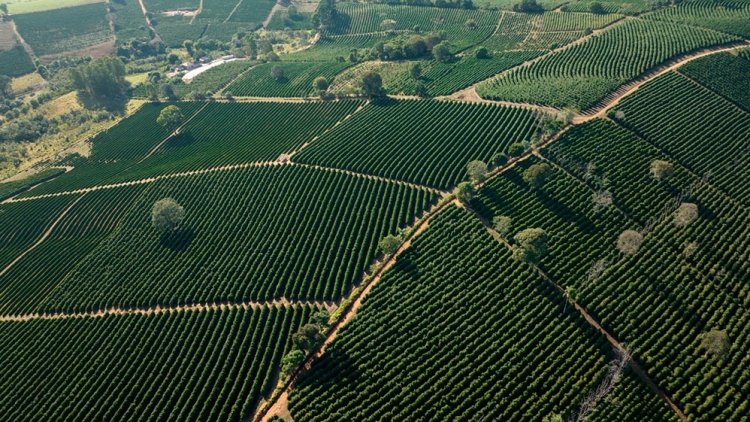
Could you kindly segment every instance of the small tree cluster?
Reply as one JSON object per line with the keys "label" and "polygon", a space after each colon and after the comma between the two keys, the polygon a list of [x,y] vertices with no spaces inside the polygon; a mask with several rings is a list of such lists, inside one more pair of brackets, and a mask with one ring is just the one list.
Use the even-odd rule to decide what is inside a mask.
{"label": "small tree cluster", "polygon": [[526,13],[544,13],[544,8],[538,4],[536,0],[522,0],[521,2],[513,5],[513,11],[517,12]]}
{"label": "small tree cluster", "polygon": [[306,353],[314,350],[323,343],[325,339],[323,334],[329,325],[330,316],[326,310],[322,309],[311,315],[310,322],[299,328],[298,332],[292,336],[292,341],[294,348],[282,358],[282,372],[285,376],[289,374],[303,362]]}
{"label": "small tree cluster", "polygon": [[386,61],[395,60],[411,60],[429,57],[435,47],[444,41],[445,35],[441,33],[432,33],[426,36],[414,35],[404,41],[399,38],[393,41],[387,43],[383,42],[378,42],[370,49],[369,56],[371,60],[377,59]]}
{"label": "small tree cluster", "polygon": [[375,98],[382,97],[386,95],[385,89],[383,88],[381,75],[378,73],[370,71],[363,75],[360,86],[364,95],[369,98]]}
{"label": "small tree cluster", "polygon": [[474,186],[471,182],[461,182],[456,188],[455,194],[457,199],[463,203],[468,205],[474,197],[476,193]]}

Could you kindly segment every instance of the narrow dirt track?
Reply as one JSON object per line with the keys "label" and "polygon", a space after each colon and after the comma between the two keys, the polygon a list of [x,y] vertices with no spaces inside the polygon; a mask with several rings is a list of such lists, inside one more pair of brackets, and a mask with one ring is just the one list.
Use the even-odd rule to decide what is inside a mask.
{"label": "narrow dirt track", "polygon": [[[650,388],[665,401],[665,402],[682,421],[686,421],[687,417],[681,409],[666,393],[663,389],[656,384],[647,372],[631,355],[629,350],[618,341],[614,335],[601,326],[598,320],[591,315],[585,308],[576,302],[573,302],[573,307],[584,319],[588,324],[605,337],[612,347],[625,354],[631,356],[631,360],[629,365],[635,374]],[[483,224],[492,237],[498,240],[507,248],[511,247],[510,243],[499,233],[495,231],[488,222],[472,209],[465,207],[460,203],[455,201],[456,205],[468,210],[472,214]],[[565,289],[555,281],[539,267],[532,264],[528,264],[533,266],[534,270],[548,283],[554,287],[561,295],[565,295]]]}
{"label": "narrow dirt track", "polygon": [[18,262],[29,253],[35,249],[49,237],[60,222],[68,213],[85,195],[85,193],[72,201],[50,225],[40,237],[28,248],[7,265],[0,271],[0,277],[4,275],[8,271]]}
{"label": "narrow dirt track", "polygon": [[281,307],[284,306],[313,306],[324,307],[330,312],[334,311],[337,305],[332,302],[298,301],[292,301],[283,298],[267,301],[227,302],[202,303],[169,307],[165,307],[157,306],[153,307],[125,309],[114,307],[89,312],[59,313],[37,313],[18,315],[10,315],[0,316],[0,322],[42,320],[50,320],[76,318],[100,318],[109,315],[143,315],[160,314],[184,311],[185,312],[197,312],[209,309],[218,310],[222,310],[242,308],[249,308],[256,309],[260,307],[267,306]]}
{"label": "narrow dirt track", "polygon": [[365,285],[344,315],[329,330],[323,343],[314,353],[310,354],[289,380],[281,393],[257,413],[254,420],[263,422],[267,421],[273,416],[279,414],[288,414],[288,397],[300,374],[311,368],[314,363],[322,357],[328,345],[333,342],[341,329],[355,316],[357,311],[361,306],[363,300],[372,289],[381,279],[384,273],[395,264],[399,256],[405,252],[411,245],[412,240],[424,231],[429,226],[429,222],[444,209],[452,204],[452,201],[443,201],[426,212],[420,221],[413,226],[411,233],[404,241],[395,253],[388,259]]}
{"label": "narrow dirt track", "polygon": [[665,74],[675,70],[692,61],[714,54],[731,51],[750,46],[750,41],[745,40],[719,46],[715,46],[699,50],[695,52],[680,56],[669,61],[656,68],[649,71],[642,75],[637,79],[620,87],[613,93],[609,95],[599,104],[585,111],[573,119],[574,124],[584,123],[590,120],[597,118],[605,117],[608,111],[617,106],[622,99],[632,94],[645,84]]}
{"label": "narrow dirt track", "polygon": [[139,5],[140,7],[147,26],[152,33],[155,40],[161,41],[162,40],[158,33],[152,24],[151,20],[148,16],[148,12],[146,8],[143,0],[138,0]]}
{"label": "narrow dirt track", "polygon": [[98,185],[69,191],[65,191],[39,195],[20,198],[9,198],[1,203],[11,203],[24,202],[46,198],[82,194],[95,191],[125,187],[137,185],[154,183],[161,180],[176,178],[187,177],[204,174],[229,171],[254,167],[294,166],[319,170],[322,171],[342,173],[355,177],[408,186],[418,189],[421,189],[440,194],[444,192],[434,188],[405,181],[388,178],[336,168],[315,165],[305,164],[284,160],[274,160],[270,161],[263,161],[226,165],[203,169],[173,173],[135,180],[118,183]]}

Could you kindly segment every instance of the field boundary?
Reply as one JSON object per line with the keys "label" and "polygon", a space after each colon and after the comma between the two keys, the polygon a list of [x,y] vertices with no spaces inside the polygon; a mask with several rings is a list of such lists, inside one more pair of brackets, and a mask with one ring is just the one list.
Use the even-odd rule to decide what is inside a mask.
{"label": "field boundary", "polygon": [[289,300],[285,298],[279,298],[268,301],[218,302],[199,303],[173,306],[157,306],[141,308],[124,308],[114,307],[104,308],[97,311],[77,312],[48,312],[0,316],[0,322],[23,322],[35,320],[51,320],[77,318],[99,318],[111,315],[123,316],[128,315],[149,315],[182,312],[200,312],[206,310],[225,310],[242,308],[247,309],[255,309],[266,306],[280,307],[291,306],[309,306],[326,308],[330,312],[337,307],[336,302],[324,301],[313,301]]}
{"label": "field boundary", "polygon": [[4,275],[8,271],[17,263],[28,254],[44,242],[52,233],[57,226],[64,218],[68,213],[85,195],[84,193],[71,202],[55,219],[35,242],[20,254],[0,271],[0,277]]}
{"label": "field boundary", "polygon": [[692,61],[711,55],[734,50],[750,46],[750,40],[740,40],[700,49],[673,57],[667,61],[631,80],[622,85],[615,91],[609,94],[605,97],[596,105],[580,113],[584,122],[596,117],[601,117],[605,116],[607,112],[616,106],[623,98],[628,96],[650,81],[672,71],[675,71],[684,65]]}
{"label": "field boundary", "polygon": [[387,183],[408,186],[416,189],[420,189],[438,194],[445,193],[438,189],[431,187],[401,180],[363,173],[338,168],[321,166],[277,159],[273,160],[259,161],[213,167],[166,174],[117,183],[96,185],[79,189],[18,198],[13,197],[0,202],[0,204],[26,202],[34,200],[62,196],[84,194],[90,192],[145,184],[149,184],[168,179],[187,177],[212,173],[230,171],[255,167],[293,166],[312,169],[319,171],[335,172],[345,174],[352,177],[376,180]]}

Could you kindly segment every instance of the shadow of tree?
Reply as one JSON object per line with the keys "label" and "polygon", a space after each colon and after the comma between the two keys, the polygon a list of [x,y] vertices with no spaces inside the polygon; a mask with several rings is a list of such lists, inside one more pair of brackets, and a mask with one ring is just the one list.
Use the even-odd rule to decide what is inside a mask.
{"label": "shadow of tree", "polygon": [[176,252],[181,252],[187,249],[194,238],[195,234],[193,230],[189,228],[181,228],[176,232],[169,234],[165,234],[160,237],[160,242],[162,246]]}

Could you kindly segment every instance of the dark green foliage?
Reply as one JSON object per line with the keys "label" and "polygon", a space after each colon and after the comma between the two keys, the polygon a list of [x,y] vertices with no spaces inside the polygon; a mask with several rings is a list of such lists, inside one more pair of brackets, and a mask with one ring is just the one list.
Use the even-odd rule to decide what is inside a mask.
{"label": "dark green foliage", "polygon": [[382,78],[379,73],[373,72],[368,72],[363,75],[361,82],[361,89],[365,96],[371,99],[385,96],[386,92],[383,88]]}
{"label": "dark green foliage", "polygon": [[0,51],[0,75],[6,75],[10,77],[17,77],[34,71],[35,67],[31,59],[23,48],[20,45],[4,51]]}
{"label": "dark green foliage", "polygon": [[314,307],[271,307],[263,306],[255,309],[238,307],[228,309],[91,318],[0,323],[0,338],[7,339],[0,346],[4,373],[0,406],[6,420],[78,420],[147,420],[170,416],[182,420],[246,420],[252,415],[262,396],[270,393],[283,355],[291,346],[291,334],[307,321]]}
{"label": "dark green foliage", "polygon": [[22,179],[16,181],[0,183],[0,201],[18,194],[36,185],[47,181],[56,177],[65,172],[65,170],[61,168],[51,168],[40,171]]}
{"label": "dark green foliage", "polygon": [[70,73],[73,84],[83,102],[92,106],[114,109],[123,108],[126,90],[130,83],[125,80],[125,67],[120,59],[112,57],[105,57],[72,69]]}
{"label": "dark green foliage", "polygon": [[745,58],[741,56],[728,53],[710,55],[690,62],[680,68],[679,72],[698,82],[750,112],[750,64],[750,57]]}
{"label": "dark green foliage", "polygon": [[[327,348],[322,358],[303,374],[290,394],[290,411],[295,420],[409,420],[425,414],[432,420],[539,420],[551,411],[570,413],[603,372],[606,358],[604,340],[574,312],[563,313],[564,302],[561,295],[547,284],[527,265],[513,261],[507,248],[492,238],[478,221],[463,210],[451,207],[436,217],[371,291],[356,316]],[[539,400],[537,394],[544,394],[545,400]]]}
{"label": "dark green foliage", "polygon": [[480,85],[477,91],[483,98],[531,102],[559,107],[574,107],[582,110],[594,106],[608,94],[622,84],[675,56],[713,45],[722,44],[738,40],[734,36],[700,28],[665,22],[636,20],[628,21],[584,42],[546,57],[530,66],[522,67],[508,73],[503,77]]}
{"label": "dark green foliage", "polygon": [[[318,77],[322,76],[329,80],[333,80],[334,76],[351,64],[325,62],[321,63],[303,62],[276,62],[263,64],[252,69],[230,85],[227,89],[237,96],[286,97],[307,96],[314,94],[313,81]],[[279,68],[280,75],[275,77],[272,73],[274,68]]]}
{"label": "dark green foliage", "polygon": [[348,169],[391,178],[419,183],[444,189],[449,189],[465,178],[466,162],[474,159],[489,160],[496,151],[501,150],[512,141],[531,137],[537,131],[536,118],[532,113],[525,109],[483,105],[411,100],[405,101],[386,100],[372,103],[346,121],[329,131],[295,157],[297,161]]}
{"label": "dark green foliage", "polygon": [[750,204],[750,172],[747,154],[739,153],[750,141],[750,116],[725,99],[700,85],[676,73],[670,73],[645,85],[634,94],[623,99],[618,109],[625,113],[622,124],[639,134],[694,172],[703,175],[710,175],[711,182],[729,193],[744,204]]}
{"label": "dark green foliage", "polygon": [[[83,310],[100,309],[116,304],[122,307],[136,307],[230,301],[270,300],[281,297],[291,300],[337,300],[358,282],[376,252],[379,239],[409,224],[437,198],[425,190],[333,172],[288,165],[284,166],[253,167],[165,179],[154,184],[130,205],[129,211],[117,230],[76,266],[38,308],[48,310]],[[155,201],[167,197],[172,198],[187,210],[179,234],[167,242],[162,241],[151,225],[149,214]]]}
{"label": "dark green foliage", "polygon": [[18,15],[14,16],[14,20],[21,35],[38,56],[56,54],[81,49],[112,40],[113,35],[110,30],[106,15],[107,7],[103,2],[86,5]]}

